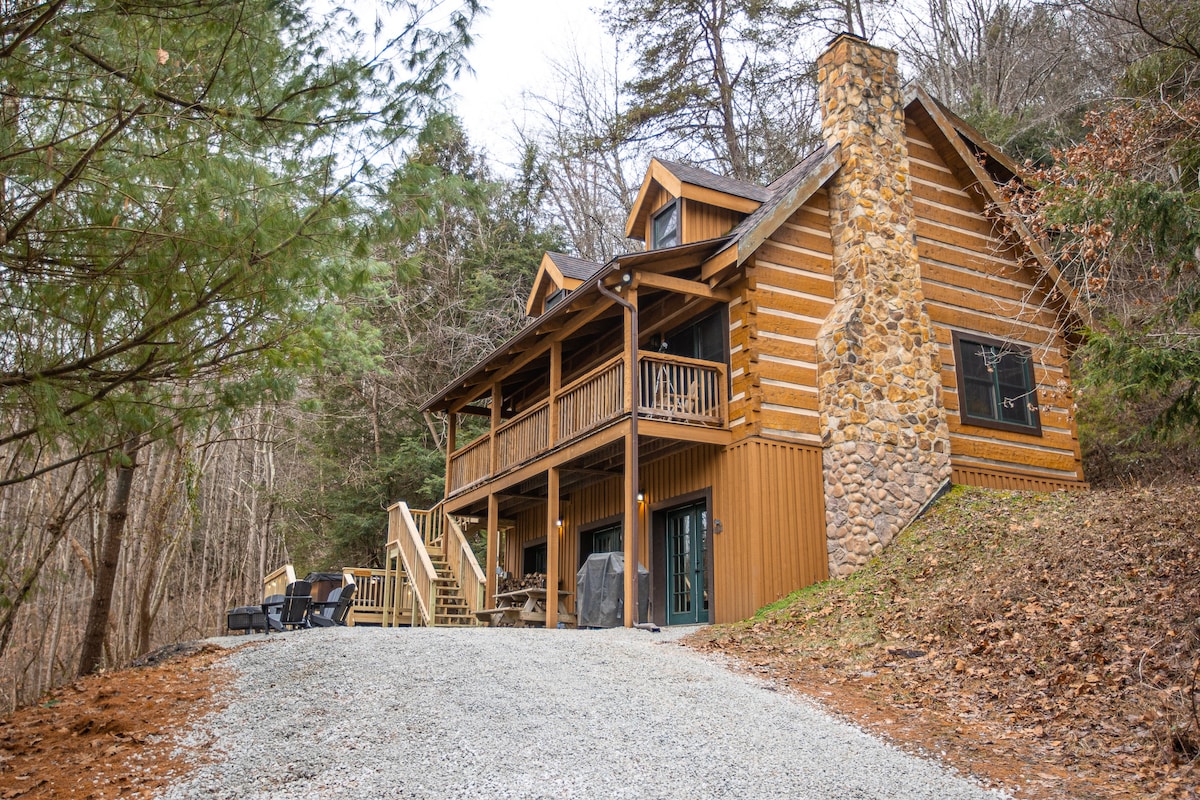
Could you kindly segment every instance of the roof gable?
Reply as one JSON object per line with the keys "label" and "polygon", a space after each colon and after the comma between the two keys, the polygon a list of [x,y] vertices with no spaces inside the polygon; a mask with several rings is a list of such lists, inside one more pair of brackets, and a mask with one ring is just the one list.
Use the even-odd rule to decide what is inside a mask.
{"label": "roof gable", "polygon": [[545,299],[558,290],[569,292],[575,289],[601,269],[602,265],[585,259],[560,253],[546,252],[543,256],[527,300],[526,311],[527,316],[539,316],[545,309]]}
{"label": "roof gable", "polygon": [[1090,315],[1078,301],[1078,293],[1063,276],[1055,263],[1028,229],[1021,218],[1012,211],[1000,192],[1000,185],[1020,175],[1018,166],[971,126],[952,113],[917,83],[911,81],[904,89],[904,101],[907,115],[911,116],[915,106],[924,111],[937,129],[957,165],[968,172],[990,205],[1005,217],[1039,267],[1050,279],[1070,315],[1077,321],[1086,324]]}
{"label": "roof gable", "polygon": [[652,158],[627,222],[626,237],[645,241],[647,224],[654,209],[650,207],[654,187],[659,187],[673,198],[685,198],[741,213],[751,213],[771,197],[771,191],[765,187],[742,181],[717,175],[698,168],[659,159]]}

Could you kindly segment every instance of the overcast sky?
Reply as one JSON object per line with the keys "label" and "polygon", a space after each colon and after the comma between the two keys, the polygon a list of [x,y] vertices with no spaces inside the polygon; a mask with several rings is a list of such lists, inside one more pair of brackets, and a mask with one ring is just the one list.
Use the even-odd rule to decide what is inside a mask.
{"label": "overcast sky", "polygon": [[509,163],[515,160],[515,150],[511,145],[515,130],[523,116],[522,91],[543,91],[551,79],[550,60],[562,60],[574,45],[584,55],[599,59],[609,39],[598,16],[589,8],[602,0],[484,0],[491,13],[477,21],[474,31],[476,42],[466,56],[476,74],[463,76],[454,86],[457,109],[475,146],[486,148],[496,162]]}

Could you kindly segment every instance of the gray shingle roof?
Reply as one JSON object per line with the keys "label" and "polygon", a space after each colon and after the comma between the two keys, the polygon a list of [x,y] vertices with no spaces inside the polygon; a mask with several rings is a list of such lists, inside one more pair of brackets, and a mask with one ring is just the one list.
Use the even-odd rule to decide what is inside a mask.
{"label": "gray shingle roof", "polygon": [[657,160],[681,181],[739,197],[764,202],[772,196],[769,189],[752,183],[718,175],[702,169],[658,158]]}
{"label": "gray shingle roof", "polygon": [[604,265],[578,257],[556,252],[547,252],[549,257],[566,278],[584,281],[596,274]]}
{"label": "gray shingle roof", "polygon": [[822,160],[827,152],[827,147],[822,145],[806,157],[794,167],[772,182],[767,188],[769,199],[728,233],[729,238],[735,239],[754,229],[761,219],[770,214],[791,189],[803,181]]}

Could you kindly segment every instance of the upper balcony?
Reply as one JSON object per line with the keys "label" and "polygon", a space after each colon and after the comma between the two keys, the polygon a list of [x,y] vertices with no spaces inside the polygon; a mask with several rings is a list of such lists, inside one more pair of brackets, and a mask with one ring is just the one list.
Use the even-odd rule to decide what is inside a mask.
{"label": "upper balcony", "polygon": [[[625,354],[619,354],[558,389],[549,396],[450,454],[447,475],[447,497],[454,497],[491,479],[500,477],[551,453],[580,442],[592,434],[630,416],[632,392]],[[686,440],[700,431],[728,430],[728,371],[724,364],[641,350],[637,354],[638,383],[637,418],[655,423],[653,428],[658,434]]]}

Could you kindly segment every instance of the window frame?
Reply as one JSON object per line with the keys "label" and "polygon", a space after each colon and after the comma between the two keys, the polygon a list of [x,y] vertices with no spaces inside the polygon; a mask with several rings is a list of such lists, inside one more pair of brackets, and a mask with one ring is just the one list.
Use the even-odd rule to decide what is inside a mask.
{"label": "window frame", "polygon": [[[958,412],[962,424],[1038,436],[1042,436],[1038,396],[1038,388],[1035,376],[1032,349],[1028,346],[980,334],[951,331],[957,384]],[[994,348],[1007,355],[1015,355],[1021,358],[1028,398],[1032,401],[1029,405],[1029,425],[998,418],[983,417],[970,413],[967,409],[966,391],[967,379],[964,368],[965,354],[970,346]],[[993,371],[992,397],[998,408],[1001,401],[999,391],[998,376]]]}
{"label": "window frame", "polygon": [[[659,209],[652,215],[650,228],[651,232],[651,249],[659,249],[679,246],[682,242],[682,209],[680,201],[677,197]],[[672,242],[664,244],[661,239],[659,228],[659,222],[663,217],[672,212],[675,212],[674,238]]]}
{"label": "window frame", "polygon": [[544,312],[548,311],[564,299],[568,292],[565,288],[557,287],[546,295],[543,305]]}

